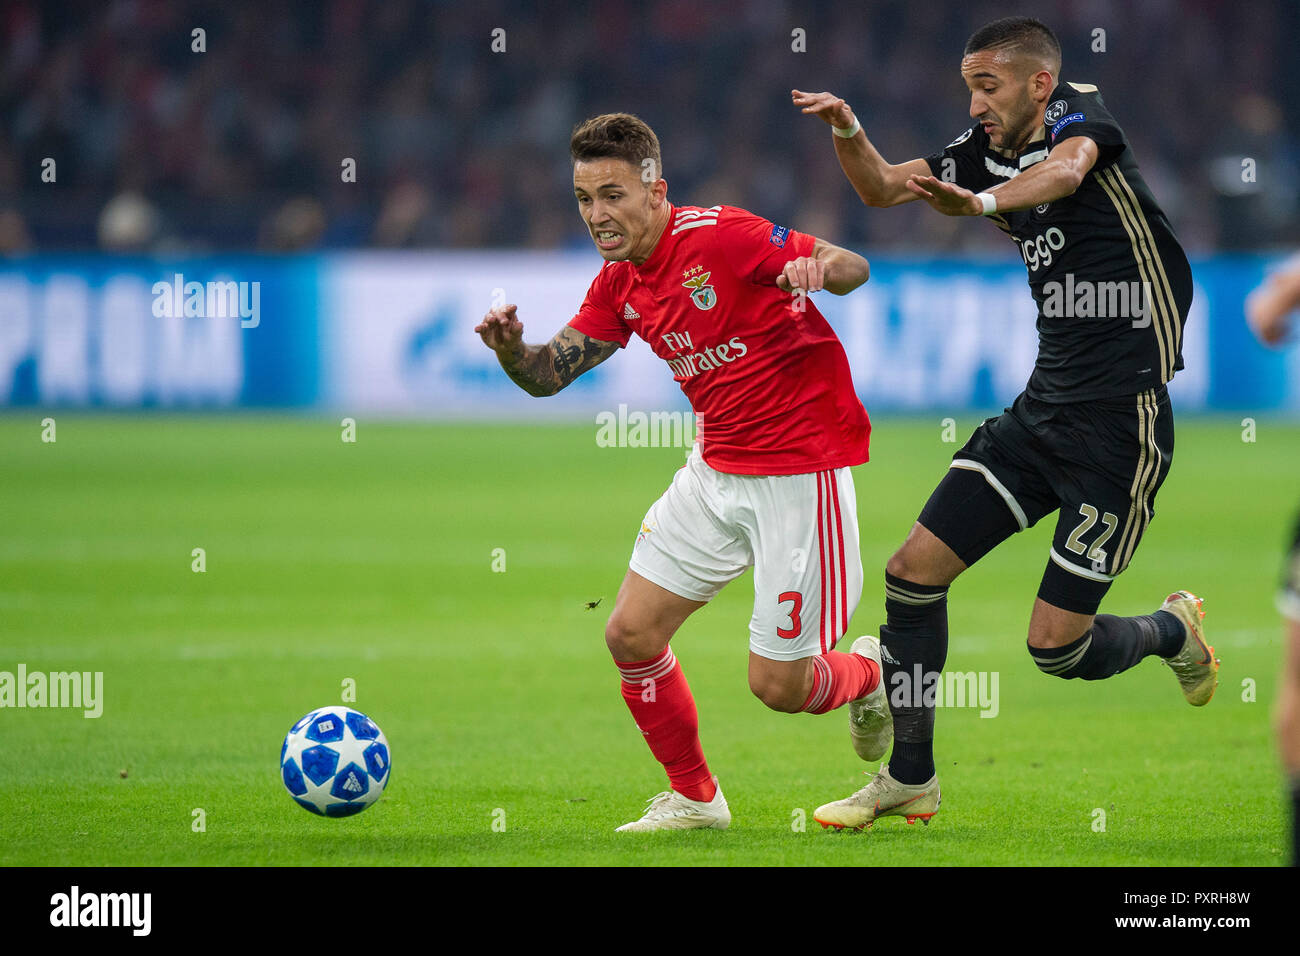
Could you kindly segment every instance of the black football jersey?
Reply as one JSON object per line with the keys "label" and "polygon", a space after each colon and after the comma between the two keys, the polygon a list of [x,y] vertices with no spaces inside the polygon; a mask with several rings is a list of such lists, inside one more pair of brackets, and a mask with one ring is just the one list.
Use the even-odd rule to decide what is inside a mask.
{"label": "black football jersey", "polygon": [[1193,292],[1189,263],[1167,220],[1142,177],[1123,132],[1107,110],[1095,86],[1063,82],[1052,93],[1042,126],[1021,152],[994,147],[978,123],[926,160],[935,176],[979,193],[1005,182],[1046,158],[1052,147],[1071,136],[1089,136],[1098,146],[1099,158],[1074,194],[1030,209],[1002,212],[989,217],[1014,241],[1028,271],[1028,279],[1038,310],[1039,351],[1026,393],[1047,402],[1085,401],[1129,395],[1167,383],[1182,366],[1181,340]]}

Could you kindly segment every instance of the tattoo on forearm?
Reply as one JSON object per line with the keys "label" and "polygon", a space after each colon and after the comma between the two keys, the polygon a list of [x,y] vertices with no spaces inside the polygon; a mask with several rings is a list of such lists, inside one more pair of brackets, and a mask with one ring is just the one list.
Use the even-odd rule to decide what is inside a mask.
{"label": "tattoo on forearm", "polygon": [[501,360],[502,367],[513,381],[526,391],[535,396],[551,395],[561,390],[582,374],[609,357],[618,348],[618,344],[593,339],[566,325],[546,346],[526,346],[522,354],[515,361]]}
{"label": "tattoo on forearm", "polygon": [[506,358],[501,359],[502,368],[510,378],[525,391],[535,396],[553,395],[554,389],[550,380],[551,376],[549,370],[535,361],[536,355],[541,350],[537,347],[529,347],[517,362],[508,365]]}
{"label": "tattoo on forearm", "polygon": [[581,365],[582,350],[579,346],[562,344],[558,337],[552,344],[554,355],[553,369],[558,380],[566,385],[575,377],[575,365]]}
{"label": "tattoo on forearm", "polygon": [[552,367],[557,383],[556,391],[565,387],[580,375],[599,364],[617,350],[617,344],[594,339],[566,326],[554,337],[549,347],[554,358]]}

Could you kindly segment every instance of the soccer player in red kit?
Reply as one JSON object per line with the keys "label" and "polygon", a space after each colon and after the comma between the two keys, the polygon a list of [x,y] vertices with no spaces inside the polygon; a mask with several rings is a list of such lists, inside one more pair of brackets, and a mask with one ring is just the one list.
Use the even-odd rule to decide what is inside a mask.
{"label": "soccer player in red kit", "polygon": [[605,262],[575,317],[546,345],[525,345],[515,304],[493,309],[475,329],[514,382],[534,396],[553,395],[639,335],[666,363],[700,420],[695,447],[663,496],[647,511],[604,635],[621,676],[623,697],[652,752],[666,770],[672,788],[652,798],[644,815],[619,830],[726,828],[731,813],[701,748],[695,699],[668,643],[685,619],[753,565],[756,601],[750,622],[749,687],[769,708],[784,712],[824,713],[850,702],[850,724],[868,729],[854,739],[861,752],[883,755],[892,737],[876,638],[860,637],[849,653],[834,651],[860,598],[862,578],[851,467],[867,460],[870,423],[853,386],[845,353],[831,327],[806,296],[822,289],[843,296],[868,280],[869,267],[863,257],[731,206],[675,207],[667,199],[657,137],[643,121],[629,114],[606,114],[585,121],[571,135],[574,189],[581,215]]}

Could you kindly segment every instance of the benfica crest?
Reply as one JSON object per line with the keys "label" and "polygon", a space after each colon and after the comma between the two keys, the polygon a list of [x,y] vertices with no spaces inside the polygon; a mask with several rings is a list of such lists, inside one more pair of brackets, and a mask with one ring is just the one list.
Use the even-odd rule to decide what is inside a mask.
{"label": "benfica crest", "polygon": [[717,301],[716,293],[713,287],[707,283],[712,273],[705,272],[700,275],[690,278],[682,284],[685,288],[691,289],[691,298],[693,302],[699,309],[707,311],[713,308]]}

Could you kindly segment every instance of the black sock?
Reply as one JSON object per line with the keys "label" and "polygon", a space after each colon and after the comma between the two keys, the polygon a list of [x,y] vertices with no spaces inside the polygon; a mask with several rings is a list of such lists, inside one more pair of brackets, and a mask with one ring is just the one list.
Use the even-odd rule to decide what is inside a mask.
{"label": "black sock", "polygon": [[888,765],[891,776],[905,784],[922,784],[935,775],[933,757],[934,705],[924,705],[923,694],[926,675],[940,673],[946,660],[948,633],[946,606],[947,587],[916,584],[886,573],[886,602],[887,624],[881,627],[883,677],[893,719],[895,741]]}
{"label": "black sock", "polygon": [[1160,610],[1149,616],[1156,621],[1160,634],[1160,641],[1157,653],[1162,657],[1169,658],[1177,654],[1181,649],[1186,639],[1184,623],[1171,612]]}
{"label": "black sock", "polygon": [[[1145,657],[1160,652],[1164,638],[1158,616],[1119,617],[1105,614],[1096,616],[1092,628],[1070,644],[1055,648],[1028,648],[1040,671],[1066,679],[1100,680],[1113,676],[1132,667]],[[1169,612],[1157,612],[1171,618]]]}

